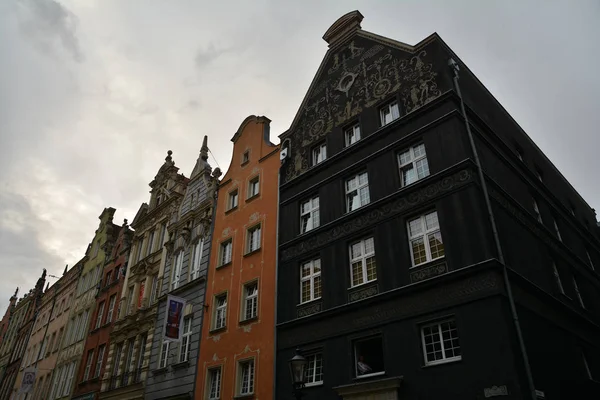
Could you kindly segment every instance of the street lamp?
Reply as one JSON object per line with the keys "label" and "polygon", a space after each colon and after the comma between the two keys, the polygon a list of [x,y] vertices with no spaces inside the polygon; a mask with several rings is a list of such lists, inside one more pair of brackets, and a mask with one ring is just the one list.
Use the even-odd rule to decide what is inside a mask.
{"label": "street lamp", "polygon": [[289,360],[290,371],[292,379],[294,395],[297,400],[300,400],[302,397],[302,390],[306,381],[306,372],[307,360],[301,354],[301,349],[297,348],[296,350],[296,354],[293,358]]}

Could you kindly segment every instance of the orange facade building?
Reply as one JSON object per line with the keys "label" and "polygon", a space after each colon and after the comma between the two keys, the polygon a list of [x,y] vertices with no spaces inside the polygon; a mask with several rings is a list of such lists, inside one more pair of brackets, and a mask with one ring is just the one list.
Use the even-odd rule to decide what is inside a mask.
{"label": "orange facade building", "polygon": [[273,398],[276,262],[279,154],[279,146],[271,143],[269,139],[269,118],[250,116],[245,119],[232,139],[234,145],[231,163],[219,186],[217,206],[215,211],[213,240],[207,281],[206,298],[195,399],[228,399],[245,396],[267,400]]}

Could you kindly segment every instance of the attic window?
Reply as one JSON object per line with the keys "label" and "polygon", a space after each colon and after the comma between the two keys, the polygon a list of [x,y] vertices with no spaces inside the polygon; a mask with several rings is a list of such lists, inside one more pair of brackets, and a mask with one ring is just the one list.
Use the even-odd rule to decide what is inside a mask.
{"label": "attic window", "polygon": [[247,163],[248,161],[249,163],[249,152],[248,150],[243,153],[242,161],[242,165]]}

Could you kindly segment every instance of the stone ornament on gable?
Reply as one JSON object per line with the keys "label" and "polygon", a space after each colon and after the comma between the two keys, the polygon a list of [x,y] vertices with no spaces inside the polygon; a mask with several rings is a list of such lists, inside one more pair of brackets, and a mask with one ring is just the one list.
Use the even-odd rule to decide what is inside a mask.
{"label": "stone ornament on gable", "polygon": [[260,216],[259,212],[254,212],[256,213],[251,214],[249,219],[249,223],[253,223],[257,221],[258,220]]}
{"label": "stone ornament on gable", "polygon": [[224,238],[230,236],[231,230],[231,229],[232,228],[228,227],[224,229],[222,233],[222,237]]}

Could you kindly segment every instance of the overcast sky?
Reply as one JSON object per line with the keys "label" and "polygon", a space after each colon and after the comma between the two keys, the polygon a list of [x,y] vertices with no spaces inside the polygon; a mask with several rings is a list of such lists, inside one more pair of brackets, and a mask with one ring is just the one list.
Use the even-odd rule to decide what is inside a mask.
{"label": "overcast sky", "polygon": [[530,135],[592,207],[600,208],[600,191],[597,175],[600,170],[600,79],[597,70],[600,63],[600,1],[554,1],[373,1],[251,1],[151,0],[1,0],[0,5],[0,235],[0,314],[17,285],[22,293],[32,287],[44,267],[52,274],[61,274],[65,264],[72,265],[81,258],[96,229],[102,208],[110,206],[117,208],[115,223],[120,225],[125,217],[131,221],[141,203],[148,200],[149,185],[170,148],[179,170],[189,177],[204,135],[209,135],[209,145],[223,171],[228,168],[232,136],[243,119],[250,114],[265,115],[272,119],[272,141],[289,126],[328,46],[320,37],[337,18],[356,8],[364,15],[363,29],[412,44],[437,31]]}

